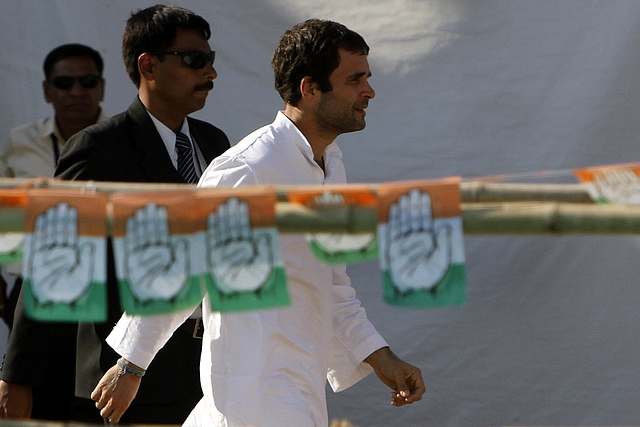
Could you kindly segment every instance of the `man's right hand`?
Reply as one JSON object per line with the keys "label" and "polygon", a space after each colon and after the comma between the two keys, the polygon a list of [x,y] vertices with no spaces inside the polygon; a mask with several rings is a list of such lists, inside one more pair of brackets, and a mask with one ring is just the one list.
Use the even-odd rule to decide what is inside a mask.
{"label": "man's right hand", "polygon": [[96,406],[100,411],[100,415],[104,418],[108,419],[110,423],[117,423],[120,419],[135,397],[141,382],[141,377],[128,373],[120,375],[122,368],[117,365],[113,365],[103,376],[91,394],[91,399],[96,402]]}
{"label": "man's right hand", "polygon": [[32,392],[30,387],[28,386],[5,382],[4,380],[0,380],[0,418],[23,419],[27,419],[31,418],[32,406]]}

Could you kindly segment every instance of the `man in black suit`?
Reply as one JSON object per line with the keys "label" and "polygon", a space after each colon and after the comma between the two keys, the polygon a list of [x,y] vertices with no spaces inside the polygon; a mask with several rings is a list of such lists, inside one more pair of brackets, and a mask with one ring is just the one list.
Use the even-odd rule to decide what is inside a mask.
{"label": "man in black suit", "polygon": [[[203,107],[217,74],[213,66],[214,54],[208,42],[210,35],[209,24],[199,16],[181,7],[157,5],[134,13],[128,21],[123,38],[123,57],[129,76],[138,88],[138,96],[127,111],[79,133],[69,140],[62,151],[56,174],[63,179],[140,182],[195,182],[211,160],[229,147],[227,136],[215,126],[186,116]],[[194,338],[199,319],[189,319],[163,349],[146,374],[145,388],[141,388],[122,423],[181,424],[202,396],[199,380],[199,364],[201,340]],[[105,371],[115,364],[118,357],[104,341],[122,312],[119,302],[112,245],[109,240],[107,251],[107,274],[109,309],[108,323],[102,324],[80,324],[78,330],[76,377],[76,402],[73,420],[87,422],[103,422],[89,394]],[[21,378],[33,378],[46,356],[48,332],[56,325],[35,322],[25,318],[19,308],[4,365],[3,378],[8,383],[27,384]],[[28,402],[22,402],[17,410],[0,403],[0,415],[27,417]],[[183,145],[175,140],[177,134],[187,135],[187,152],[178,151]],[[185,161],[192,165],[186,175],[182,166]]]}

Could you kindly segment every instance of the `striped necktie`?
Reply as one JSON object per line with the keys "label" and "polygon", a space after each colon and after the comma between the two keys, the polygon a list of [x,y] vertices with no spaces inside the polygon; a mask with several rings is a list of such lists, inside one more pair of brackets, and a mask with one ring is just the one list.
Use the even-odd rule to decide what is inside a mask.
{"label": "striped necktie", "polygon": [[198,179],[193,162],[192,149],[191,143],[186,135],[182,133],[176,133],[176,150],[178,155],[177,166],[178,164],[177,171],[186,183],[196,183]]}

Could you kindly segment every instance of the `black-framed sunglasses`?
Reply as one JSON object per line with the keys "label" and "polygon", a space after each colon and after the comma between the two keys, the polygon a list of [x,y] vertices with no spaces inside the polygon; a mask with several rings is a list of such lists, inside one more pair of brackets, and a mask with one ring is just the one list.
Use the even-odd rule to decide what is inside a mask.
{"label": "black-framed sunglasses", "polygon": [[213,65],[215,58],[215,50],[208,53],[192,50],[194,51],[175,51],[153,52],[149,52],[150,54],[155,55],[179,55],[184,63],[190,67],[194,69],[203,69],[208,61]]}
{"label": "black-framed sunglasses", "polygon": [[68,90],[72,88],[77,80],[83,88],[88,89],[94,88],[102,81],[102,77],[98,75],[92,74],[88,74],[80,76],[75,76],[63,75],[57,76],[51,79],[51,83],[57,88],[61,90]]}

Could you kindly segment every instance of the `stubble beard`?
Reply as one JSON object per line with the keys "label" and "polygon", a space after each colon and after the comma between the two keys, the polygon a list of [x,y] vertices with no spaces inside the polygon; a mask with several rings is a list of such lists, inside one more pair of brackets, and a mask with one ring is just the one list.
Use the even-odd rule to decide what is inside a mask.
{"label": "stubble beard", "polygon": [[327,130],[333,131],[338,135],[345,133],[353,132],[363,130],[366,125],[365,118],[359,119],[356,116],[356,107],[352,104],[340,101],[335,98],[331,92],[327,92],[322,94],[317,110],[318,122]]}

